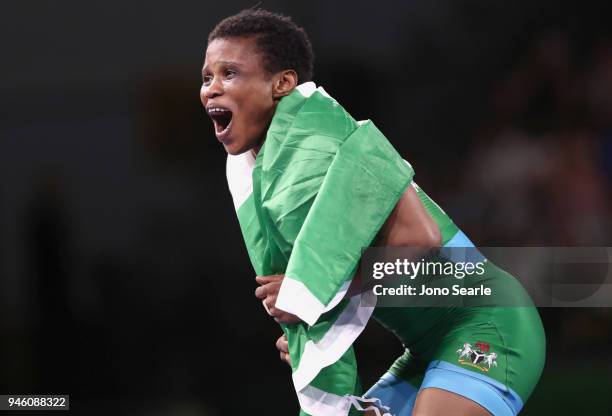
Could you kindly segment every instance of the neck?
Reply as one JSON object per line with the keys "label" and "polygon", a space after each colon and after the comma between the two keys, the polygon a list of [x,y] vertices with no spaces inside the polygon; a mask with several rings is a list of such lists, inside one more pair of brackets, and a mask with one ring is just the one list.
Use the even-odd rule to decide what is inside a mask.
{"label": "neck", "polygon": [[252,153],[255,158],[258,154],[260,150],[263,145],[263,139],[262,141],[255,145],[251,150]]}
{"label": "neck", "polygon": [[276,102],[273,108],[269,117],[269,120],[265,129],[262,135],[256,143],[251,150],[252,153],[255,158],[258,154],[265,141],[267,134],[268,130],[270,127],[276,109],[276,105],[277,103]]}

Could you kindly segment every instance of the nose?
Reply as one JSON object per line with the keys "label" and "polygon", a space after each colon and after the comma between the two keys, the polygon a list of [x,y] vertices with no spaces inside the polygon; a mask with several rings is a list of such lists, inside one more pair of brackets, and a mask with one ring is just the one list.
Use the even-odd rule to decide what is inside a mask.
{"label": "nose", "polygon": [[203,85],[201,90],[202,100],[207,99],[213,98],[223,94],[224,90],[223,91],[223,87],[220,77],[214,77],[208,85]]}

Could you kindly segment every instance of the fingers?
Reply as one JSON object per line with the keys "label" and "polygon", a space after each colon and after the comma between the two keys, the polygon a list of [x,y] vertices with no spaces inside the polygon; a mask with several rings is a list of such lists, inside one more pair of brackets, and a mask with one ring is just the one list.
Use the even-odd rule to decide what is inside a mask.
{"label": "fingers", "polygon": [[292,314],[279,309],[275,307],[277,296],[275,295],[271,295],[262,300],[263,305],[269,315],[272,316],[277,323],[288,324],[292,324],[296,323],[301,322],[301,319],[295,315]]}
{"label": "fingers", "polygon": [[288,324],[294,324],[300,322],[302,320],[295,315],[276,309],[275,308],[274,313],[271,313],[271,317],[272,315],[277,323]]}
{"label": "fingers", "polygon": [[276,296],[280,290],[281,282],[277,281],[278,282],[273,282],[265,284],[256,288],[255,292],[255,296],[260,299],[264,299],[269,296]]}
{"label": "fingers", "polygon": [[263,276],[262,279],[277,278],[274,281],[263,284],[255,290],[255,295],[259,300],[260,298],[267,313],[274,318],[277,323],[290,324],[301,322],[301,321],[297,316],[278,309],[275,306],[280,288],[282,283],[282,276],[279,280],[278,277],[283,275],[277,275],[273,276]]}
{"label": "fingers", "polygon": [[287,338],[285,334],[283,334],[276,342],[276,347],[279,351],[280,355],[280,359],[290,365],[291,361],[288,349],[288,345]]}
{"label": "fingers", "polygon": [[256,288],[255,292],[255,296],[259,299],[265,299],[267,295],[267,289],[265,285],[264,286],[260,286]]}
{"label": "fingers", "polygon": [[279,274],[277,275],[257,276],[256,277],[256,281],[261,285],[268,283],[275,282],[279,282],[283,280],[284,276],[284,274]]}
{"label": "fingers", "polygon": [[262,303],[268,315],[272,316],[270,310],[267,305],[266,302],[265,298],[263,301],[262,299]]}
{"label": "fingers", "polygon": [[276,298],[276,296],[269,296],[262,300],[263,305],[266,311],[270,316],[275,317],[279,316],[279,315],[284,312],[275,308]]}
{"label": "fingers", "polygon": [[280,355],[281,360],[285,362],[290,365],[291,365],[291,359],[289,354],[281,352]]}
{"label": "fingers", "polygon": [[276,348],[282,353],[287,353],[289,352],[288,347],[288,342],[287,338],[285,334],[283,334],[276,342]]}

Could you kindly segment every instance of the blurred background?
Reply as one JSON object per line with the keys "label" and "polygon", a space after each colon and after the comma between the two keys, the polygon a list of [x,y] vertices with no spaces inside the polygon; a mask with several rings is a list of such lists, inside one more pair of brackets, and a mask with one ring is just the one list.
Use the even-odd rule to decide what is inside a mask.
{"label": "blurred background", "polygon": [[[0,393],[70,394],[73,414],[177,415],[296,414],[297,406],[288,368],[280,362],[274,344],[281,330],[269,319],[252,293],[256,287],[225,180],[225,155],[199,102],[200,74],[208,33],[219,20],[257,2],[151,1],[36,1],[4,3],[0,31],[3,52],[0,86]],[[316,53],[315,80],[359,119],[371,118],[415,169],[417,181],[479,246],[611,246],[612,114],[612,6],[608,1],[552,1],[429,0],[358,2],[286,2],[266,0],[260,6],[290,15],[307,30]],[[526,406],[524,415],[612,414],[612,309],[541,309],[548,337],[548,358],[543,378]],[[400,344],[373,322],[358,342],[357,351],[364,385],[371,385],[401,352]]]}

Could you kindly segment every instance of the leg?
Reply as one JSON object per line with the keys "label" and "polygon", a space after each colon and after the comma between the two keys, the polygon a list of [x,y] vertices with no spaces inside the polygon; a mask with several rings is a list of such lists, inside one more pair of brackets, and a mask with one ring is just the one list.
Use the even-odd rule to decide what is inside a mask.
{"label": "leg", "polygon": [[[391,373],[387,372],[381,378],[370,390],[363,395],[367,398],[375,398],[379,400],[382,405],[389,408],[389,414],[397,416],[410,416],[417,396],[418,388],[406,381],[399,378]],[[385,411],[378,414],[382,415],[388,412]],[[366,414],[374,416],[375,412]]]}
{"label": "leg", "polygon": [[363,396],[367,398],[375,398],[380,400],[381,405],[390,409],[380,414],[388,413],[394,416],[411,416],[418,391],[418,387],[422,383],[428,363],[415,360],[407,349],[403,355],[397,359],[389,370]]}
{"label": "leg", "polygon": [[460,395],[436,388],[425,388],[418,393],[412,416],[443,416],[447,415],[466,416],[490,416],[491,414],[484,408],[475,402]]}
{"label": "leg", "polygon": [[[538,380],[544,361],[544,337],[537,311],[529,307],[469,308],[458,311],[460,321],[450,322],[451,326],[442,340],[431,347],[431,352],[425,351],[424,358],[430,360],[415,405],[415,415],[422,416],[449,414],[515,416],[519,413]],[[461,352],[457,352],[457,348],[467,343],[471,344],[474,350],[471,357],[461,357]],[[475,354],[489,359],[471,359]]]}

